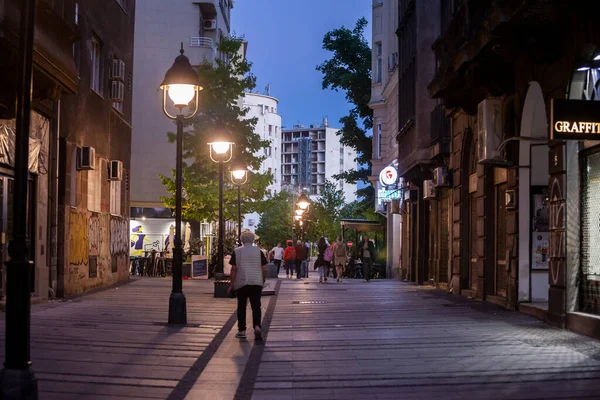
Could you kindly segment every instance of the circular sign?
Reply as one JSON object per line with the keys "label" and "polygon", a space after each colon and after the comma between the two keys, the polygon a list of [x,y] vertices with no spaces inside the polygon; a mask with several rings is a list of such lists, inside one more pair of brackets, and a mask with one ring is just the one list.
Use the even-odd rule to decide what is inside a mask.
{"label": "circular sign", "polygon": [[394,167],[388,166],[387,165],[380,173],[380,181],[384,186],[388,186],[393,185],[397,183],[398,175],[397,171]]}
{"label": "circular sign", "polygon": [[352,247],[353,243],[352,241],[348,241],[347,244],[348,247]]}

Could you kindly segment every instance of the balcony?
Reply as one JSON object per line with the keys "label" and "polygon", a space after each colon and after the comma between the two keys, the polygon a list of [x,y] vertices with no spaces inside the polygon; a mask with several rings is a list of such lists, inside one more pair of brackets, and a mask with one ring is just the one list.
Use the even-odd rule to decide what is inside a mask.
{"label": "balcony", "polygon": [[215,49],[215,45],[213,39],[208,37],[191,37],[190,40],[190,47],[198,47],[209,48],[214,50]]}
{"label": "balcony", "polygon": [[196,36],[194,37],[190,37],[189,45],[190,49],[185,53],[189,57],[191,65],[199,65],[205,62],[213,63],[216,55],[216,48],[215,43],[213,39],[208,37],[200,37]]}

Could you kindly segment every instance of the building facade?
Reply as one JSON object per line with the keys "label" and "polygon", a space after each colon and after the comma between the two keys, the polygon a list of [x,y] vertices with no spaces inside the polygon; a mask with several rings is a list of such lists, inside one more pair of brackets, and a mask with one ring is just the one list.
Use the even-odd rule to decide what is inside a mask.
{"label": "building facade", "polygon": [[[158,0],[138,1],[136,12],[134,70],[133,94],[134,98],[133,120],[131,195],[131,215],[133,219],[130,233],[132,240],[131,255],[139,255],[152,250],[163,251],[167,249],[170,231],[175,221],[170,209],[165,208],[159,197],[168,195],[159,175],[171,176],[175,165],[175,145],[167,140],[167,132],[175,132],[175,124],[162,113],[162,94],[158,87],[179,52],[181,44],[192,65],[199,65],[205,61],[212,62],[220,56],[216,48],[221,36],[229,36],[233,0],[207,0],[201,1],[179,0],[168,1]],[[194,236],[205,237],[213,232],[211,224],[193,224]]]}
{"label": "building facade", "polygon": [[356,200],[356,194],[357,186],[333,178],[335,175],[347,170],[357,168],[356,153],[354,149],[343,146],[337,133],[340,129],[330,128],[326,118],[321,125],[311,125],[307,127],[296,125],[291,129],[282,130],[281,149],[281,188],[292,191],[305,190],[312,196],[318,196],[326,180],[331,181],[344,191],[346,203]]}
{"label": "building facade", "polygon": [[396,137],[398,141],[398,174],[402,181],[402,204],[400,211],[402,217],[401,278],[422,284],[429,283],[444,287],[448,281],[449,248],[447,219],[450,193],[446,188],[439,188],[438,196],[431,196],[430,181],[435,170],[444,164],[447,157],[447,141],[435,128],[438,121],[434,118],[438,103],[427,94],[427,86],[432,79],[435,71],[435,58],[431,50],[431,46],[439,35],[440,15],[440,2],[436,0],[415,1],[411,0],[399,0],[398,5],[398,27],[396,31],[398,38],[398,129]]}
{"label": "building facade", "polygon": [[436,72],[429,86],[429,93],[443,102],[444,115],[449,116],[450,148],[447,190],[451,192],[450,223],[452,291],[534,314],[556,325],[596,336],[598,331],[598,278],[596,242],[599,197],[597,174],[598,142],[592,133],[600,111],[597,91],[600,63],[600,30],[594,20],[600,8],[596,1],[584,1],[572,6],[560,1],[510,2],[500,9],[494,1],[441,1],[440,34],[434,45]]}
{"label": "building facade", "polygon": [[[97,0],[84,2],[72,1],[38,1],[37,13],[45,17],[37,19],[34,59],[33,105],[30,138],[30,180],[28,209],[31,258],[34,263],[31,291],[35,297],[66,296],[128,279],[128,177],[130,166],[131,115],[131,69],[133,62],[133,32],[135,1],[110,1]],[[7,247],[12,234],[15,116],[17,52],[19,1],[6,1],[0,4],[0,24],[3,34],[0,40],[2,77],[0,93],[0,128],[2,160],[0,164],[0,211],[2,286],[4,296],[5,276],[4,263],[7,259]],[[111,20],[110,30],[104,23]]]}
{"label": "building facade", "polygon": [[[273,195],[281,191],[281,151],[282,129],[282,118],[278,111],[278,99],[267,94],[250,93],[246,93],[243,99],[243,106],[248,109],[247,118],[257,118],[257,123],[255,127],[255,133],[260,135],[261,139],[271,142],[270,147],[263,149],[258,156],[265,157],[260,169],[259,173],[270,173],[273,178],[272,184],[268,186],[267,191],[269,195]],[[244,214],[243,227],[244,230],[250,230],[254,232],[260,220],[259,213]]]}
{"label": "building facade", "polygon": [[397,31],[398,25],[398,0],[373,0],[372,29],[372,69],[373,73],[370,106],[373,110],[373,151],[371,160],[372,166],[372,175],[369,179],[375,190],[376,195],[375,210],[386,218],[387,224],[386,230],[387,246],[387,276],[399,277],[401,256],[401,229],[400,198],[399,181],[389,185],[385,185],[380,181],[379,176],[386,167],[397,169],[398,163],[398,142],[396,138],[399,130],[398,121],[398,78],[399,74],[398,65],[399,60]]}

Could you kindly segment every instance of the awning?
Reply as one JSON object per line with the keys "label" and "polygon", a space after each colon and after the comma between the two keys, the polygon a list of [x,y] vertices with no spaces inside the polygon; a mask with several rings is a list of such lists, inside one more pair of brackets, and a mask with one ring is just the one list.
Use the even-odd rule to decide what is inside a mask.
{"label": "awning", "polygon": [[342,229],[352,229],[358,232],[368,232],[382,230],[384,229],[383,225],[377,221],[364,219],[341,219],[341,225]]}

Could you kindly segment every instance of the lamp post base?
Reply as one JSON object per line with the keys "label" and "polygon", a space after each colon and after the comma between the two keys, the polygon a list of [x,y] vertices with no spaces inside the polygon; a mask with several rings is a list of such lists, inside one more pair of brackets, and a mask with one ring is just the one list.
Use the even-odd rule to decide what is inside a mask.
{"label": "lamp post base", "polygon": [[11,369],[4,367],[0,373],[0,397],[4,400],[17,400],[21,399],[30,400],[38,400],[38,393],[37,380],[33,372],[30,368],[24,369]]}
{"label": "lamp post base", "polygon": [[185,295],[181,292],[172,292],[169,299],[169,307],[168,324],[177,325],[183,325],[187,324],[186,300]]}

